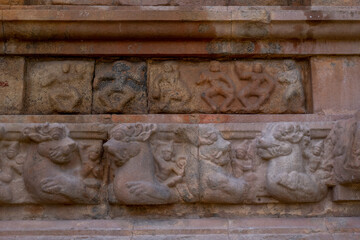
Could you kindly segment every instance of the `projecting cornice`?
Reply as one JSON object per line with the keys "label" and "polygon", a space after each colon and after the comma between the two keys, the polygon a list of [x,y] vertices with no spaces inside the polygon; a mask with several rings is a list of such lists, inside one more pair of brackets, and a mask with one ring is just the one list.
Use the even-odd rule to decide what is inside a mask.
{"label": "projecting cornice", "polygon": [[167,55],[201,56],[216,55],[276,55],[349,54],[360,54],[360,7],[303,7],[299,8],[281,7],[125,7],[43,6],[14,6],[3,8],[0,13],[2,18],[2,31],[1,38],[4,44],[3,54],[42,54],[65,55],[154,55],[162,56]]}

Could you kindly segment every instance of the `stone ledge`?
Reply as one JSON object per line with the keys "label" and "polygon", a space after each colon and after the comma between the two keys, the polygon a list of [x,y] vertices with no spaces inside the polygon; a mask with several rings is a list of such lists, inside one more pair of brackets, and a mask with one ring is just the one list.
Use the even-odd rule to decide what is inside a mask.
{"label": "stone ledge", "polygon": [[[360,11],[360,7],[317,7],[295,8],[267,7],[226,7],[222,6],[201,7],[195,6],[174,7],[170,6],[152,7],[141,7],[127,6],[120,7],[96,6],[20,6],[6,7],[2,6],[0,13],[2,17],[2,30],[0,37],[5,44],[0,53],[14,55],[30,55],[37,54],[99,56],[109,55],[144,56],[250,56],[305,56],[321,54],[356,54],[360,53],[358,46]],[[245,48],[250,44],[256,46],[250,51]]]}
{"label": "stone ledge", "polygon": [[191,239],[274,239],[293,239],[297,238],[306,239],[358,239],[360,236],[360,218],[356,217],[350,218],[248,218],[228,219],[216,218],[194,219],[141,220],[90,220],[68,221],[0,221],[0,239],[81,239],[85,238],[98,239]]}

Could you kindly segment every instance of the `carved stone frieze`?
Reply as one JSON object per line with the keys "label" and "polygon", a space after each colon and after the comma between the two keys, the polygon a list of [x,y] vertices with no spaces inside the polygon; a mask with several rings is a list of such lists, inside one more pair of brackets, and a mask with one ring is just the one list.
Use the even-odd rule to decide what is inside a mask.
{"label": "carved stone frieze", "polygon": [[92,91],[91,85],[94,69],[94,61],[77,61],[69,60],[67,61],[31,61],[28,66],[27,102],[27,113],[32,114],[72,113],[91,113]]}
{"label": "carved stone frieze", "polygon": [[334,187],[334,201],[358,200],[357,185],[360,179],[357,166],[358,132],[356,119],[333,122],[299,122],[202,124],[124,123],[116,125],[92,124],[88,125],[51,123],[43,124],[1,124],[0,132],[0,204],[22,204],[26,203],[47,204],[98,204],[109,201],[112,205],[155,205],[177,203],[217,203],[244,204],[320,202],[326,197],[330,187]]}
{"label": "carved stone frieze", "polygon": [[260,60],[256,61],[231,61],[221,62],[217,61],[205,62],[189,62],[181,61],[149,62],[149,98],[150,112],[155,113],[191,113],[195,112],[208,113],[305,113],[305,96],[303,83],[305,77],[303,64],[292,60],[273,60],[269,61]]}
{"label": "carved stone frieze", "polygon": [[95,74],[95,78],[93,84],[94,93],[93,104],[93,111],[96,113],[147,113],[146,86],[146,62],[140,62],[119,61],[111,62],[103,62],[99,61],[96,65]]}

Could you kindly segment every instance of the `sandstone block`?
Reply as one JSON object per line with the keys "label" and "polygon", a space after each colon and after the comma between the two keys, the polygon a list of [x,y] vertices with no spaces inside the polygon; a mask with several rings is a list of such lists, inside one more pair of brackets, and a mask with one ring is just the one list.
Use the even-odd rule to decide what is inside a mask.
{"label": "sandstone block", "polygon": [[20,114],[22,110],[23,106],[24,90],[24,81],[25,63],[24,58],[18,57],[2,57],[0,60],[0,114]]}
{"label": "sandstone block", "polygon": [[358,78],[358,74],[360,70],[360,57],[315,57],[311,59],[313,100],[314,108],[314,112],[337,113],[341,112],[356,111],[360,109],[360,99],[359,95],[360,87],[360,82]]}
{"label": "sandstone block", "polygon": [[142,62],[130,62],[126,61],[106,62],[101,61],[96,63],[95,78],[93,84],[94,93],[93,100],[93,112],[98,113],[147,113],[146,84],[146,63]]}
{"label": "sandstone block", "polygon": [[297,62],[290,60],[281,60],[267,61],[259,60],[257,61],[235,61],[221,62],[217,61],[205,62],[168,61],[164,62],[151,62],[149,65],[149,107],[151,113],[305,113],[305,96],[303,84],[305,76],[303,66]]}
{"label": "sandstone block", "polygon": [[79,113],[84,114],[91,113],[92,91],[92,85],[91,87],[94,69],[94,62],[92,61],[66,60],[68,61],[30,61],[28,66],[26,110],[27,114],[43,114],[66,113]]}

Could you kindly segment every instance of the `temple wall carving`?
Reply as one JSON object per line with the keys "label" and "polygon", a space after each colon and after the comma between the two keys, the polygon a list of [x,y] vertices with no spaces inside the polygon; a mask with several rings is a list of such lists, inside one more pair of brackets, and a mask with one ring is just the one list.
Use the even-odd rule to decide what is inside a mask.
{"label": "temple wall carving", "polygon": [[348,120],[312,122],[243,123],[198,124],[156,123],[85,124],[81,126],[77,124],[47,123],[1,124],[1,204],[70,204],[153,205],[197,203],[244,204],[316,203],[323,201],[331,201],[327,196],[334,195],[334,200],[354,200],[357,189],[350,189],[352,196],[343,192],[342,188],[350,188],[359,182],[359,160],[357,152],[358,136],[358,121],[354,118]]}
{"label": "temple wall carving", "polygon": [[360,1],[318,0],[38,0],[0,0],[0,240],[5,239],[151,239],[281,239],[324,239],[345,240],[360,239],[360,56]]}

